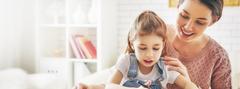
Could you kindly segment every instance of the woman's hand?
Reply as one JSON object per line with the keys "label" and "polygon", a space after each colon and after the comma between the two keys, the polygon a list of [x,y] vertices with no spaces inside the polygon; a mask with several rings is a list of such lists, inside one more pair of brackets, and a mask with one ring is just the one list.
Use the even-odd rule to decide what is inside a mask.
{"label": "woman's hand", "polygon": [[187,69],[179,60],[179,59],[171,57],[165,56],[163,59],[165,64],[168,66],[168,70],[173,70],[178,72],[182,75],[188,80],[190,80]]}

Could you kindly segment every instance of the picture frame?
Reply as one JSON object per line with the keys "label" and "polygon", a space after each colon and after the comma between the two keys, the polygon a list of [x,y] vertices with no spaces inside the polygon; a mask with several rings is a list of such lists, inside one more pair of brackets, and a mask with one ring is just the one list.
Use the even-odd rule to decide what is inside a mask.
{"label": "picture frame", "polygon": [[[224,0],[224,6],[240,6],[240,0]],[[176,7],[177,5],[179,0],[169,0],[169,7],[171,8],[172,7]]]}

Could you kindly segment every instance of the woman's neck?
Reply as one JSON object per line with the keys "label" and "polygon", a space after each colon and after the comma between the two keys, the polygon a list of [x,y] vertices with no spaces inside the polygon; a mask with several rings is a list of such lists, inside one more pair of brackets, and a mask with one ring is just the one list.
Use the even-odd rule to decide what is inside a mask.
{"label": "woman's neck", "polygon": [[190,42],[185,42],[181,40],[176,36],[173,42],[173,46],[177,51],[179,54],[180,55],[186,58],[191,58],[195,56],[205,47],[209,40],[209,37],[206,35],[204,35],[198,39],[194,40]]}

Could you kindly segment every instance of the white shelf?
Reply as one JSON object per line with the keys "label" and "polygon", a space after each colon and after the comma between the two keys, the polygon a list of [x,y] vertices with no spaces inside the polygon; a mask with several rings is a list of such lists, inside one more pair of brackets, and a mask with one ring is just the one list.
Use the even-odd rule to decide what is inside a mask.
{"label": "white shelf", "polygon": [[65,24],[41,24],[40,27],[67,27],[67,25]]}
{"label": "white shelf", "polygon": [[82,62],[93,63],[97,63],[99,61],[96,59],[70,59],[71,61],[78,62]]}
{"label": "white shelf", "polygon": [[[61,78],[68,79],[69,83],[69,89],[70,89],[76,80],[75,77],[80,77],[73,74],[82,74],[80,73],[75,73],[80,71],[76,71],[74,67],[79,67],[78,63],[79,64],[85,63],[87,67],[91,73],[96,72],[101,69],[101,59],[99,54],[101,50],[100,48],[101,46],[101,32],[100,13],[99,8],[100,0],[36,0],[36,55],[37,55],[36,59],[37,67],[36,67],[38,72],[51,73],[61,73],[58,75],[65,76]],[[70,40],[73,34],[78,34],[83,35],[92,42],[96,49],[97,57],[96,59],[82,59],[76,58],[73,52],[72,53],[72,48],[70,44]],[[96,23],[94,23],[94,19],[87,21],[88,16],[90,11],[95,11],[96,10],[96,13],[91,15],[96,15],[95,19]],[[83,17],[82,11],[80,14],[81,9],[85,12]],[[93,5],[98,8],[93,8],[92,9],[92,4]]]}
{"label": "white shelf", "polygon": [[[35,33],[36,37],[36,42],[35,40],[36,48],[35,52],[36,58],[36,71],[41,72],[48,73],[48,71],[56,71],[53,73],[60,73],[60,75],[65,77],[59,77],[62,78],[70,79],[68,83],[70,87],[67,89],[71,89],[71,85],[73,85],[81,77],[76,74],[82,74],[82,72],[78,70],[84,63],[91,73],[93,73],[111,67],[109,62],[111,62],[116,59],[118,49],[117,48],[117,32],[116,16],[117,18],[116,11],[117,1],[115,0],[55,0],[36,0],[36,29]],[[83,35],[87,36],[85,37],[92,41],[92,42],[96,48],[97,52],[97,59],[80,59],[76,58],[71,49],[71,45],[69,43],[71,36],[76,33]],[[80,16],[78,12],[78,6],[81,6],[79,2],[95,2],[94,7],[95,5],[96,13],[91,15],[96,15],[94,24],[94,20],[83,22],[79,20],[80,18],[73,16]]]}
{"label": "white shelf", "polygon": [[71,27],[75,27],[88,28],[97,28],[97,25],[95,24],[71,24],[67,26]]}
{"label": "white shelf", "polygon": [[73,27],[86,28],[97,28],[97,25],[95,24],[41,24],[40,27]]}
{"label": "white shelf", "polygon": [[64,61],[77,62],[90,63],[96,63],[99,61],[96,59],[83,59],[71,58],[67,58],[69,59],[62,57],[45,57],[40,59],[43,59],[41,60],[48,61]]}

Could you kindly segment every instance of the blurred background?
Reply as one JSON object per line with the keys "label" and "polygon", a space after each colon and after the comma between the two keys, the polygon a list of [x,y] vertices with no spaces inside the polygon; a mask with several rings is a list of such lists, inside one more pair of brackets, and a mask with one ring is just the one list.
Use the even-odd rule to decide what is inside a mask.
{"label": "blurred background", "polygon": [[[177,0],[0,0],[0,81],[0,89],[69,89],[78,82],[84,80],[93,80],[86,76],[112,68],[126,45],[126,39],[128,30],[135,17],[144,10],[154,10],[167,24],[175,24],[177,9],[175,6]],[[226,49],[230,58],[232,70],[233,89],[240,89],[240,67],[238,63],[240,63],[240,18],[240,0],[225,0],[226,4],[223,11],[223,15],[220,21],[208,29],[206,33],[210,35]],[[23,81],[25,83],[19,83]],[[12,86],[13,83],[16,86]]]}

